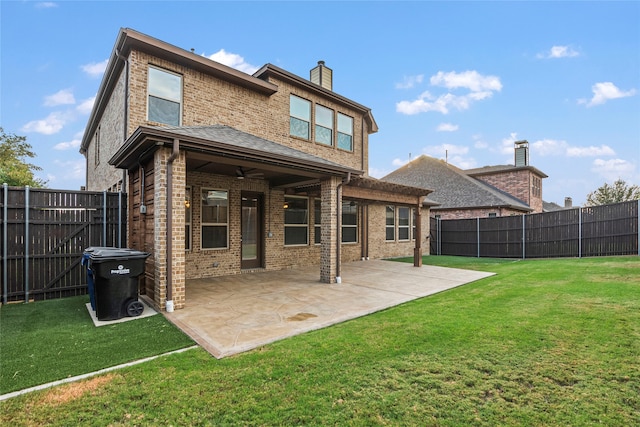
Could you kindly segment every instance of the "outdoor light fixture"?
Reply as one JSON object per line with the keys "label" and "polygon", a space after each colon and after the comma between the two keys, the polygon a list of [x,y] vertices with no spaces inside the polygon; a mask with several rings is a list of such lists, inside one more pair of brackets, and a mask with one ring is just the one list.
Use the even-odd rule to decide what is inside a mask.
{"label": "outdoor light fixture", "polygon": [[190,207],[190,201],[189,199],[185,199],[184,204],[186,209],[189,209]]}
{"label": "outdoor light fixture", "polygon": [[289,207],[289,203],[287,202],[285,202],[283,206],[284,209],[288,209]]}

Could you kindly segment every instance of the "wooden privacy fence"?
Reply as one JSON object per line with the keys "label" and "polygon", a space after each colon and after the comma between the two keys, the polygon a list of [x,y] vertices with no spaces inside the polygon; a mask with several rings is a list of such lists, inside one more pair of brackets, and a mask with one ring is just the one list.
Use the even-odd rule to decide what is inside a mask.
{"label": "wooden privacy fence", "polygon": [[86,268],[80,264],[85,247],[101,246],[126,247],[126,194],[120,193],[74,191],[10,187],[3,185],[1,189],[0,210],[2,228],[1,245],[2,260],[1,264],[2,292],[2,302],[38,300],[85,294],[87,290]]}
{"label": "wooden privacy fence", "polygon": [[449,220],[431,219],[430,250],[433,255],[450,255],[480,257],[523,258],[584,257],[619,255],[640,255],[639,231],[640,225],[640,200],[608,205],[572,209],[545,213],[518,216]]}

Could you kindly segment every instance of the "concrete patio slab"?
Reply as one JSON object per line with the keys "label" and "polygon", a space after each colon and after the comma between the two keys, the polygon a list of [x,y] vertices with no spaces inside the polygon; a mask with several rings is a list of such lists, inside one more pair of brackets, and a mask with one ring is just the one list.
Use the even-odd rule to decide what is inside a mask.
{"label": "concrete patio slab", "polygon": [[408,263],[376,260],[342,264],[342,284],[325,284],[319,282],[319,272],[317,267],[270,272],[262,272],[186,281],[186,308],[163,314],[217,359],[250,350],[281,339],[321,328],[369,314],[412,300],[430,295],[490,276],[494,273],[438,267],[425,265],[419,269]]}

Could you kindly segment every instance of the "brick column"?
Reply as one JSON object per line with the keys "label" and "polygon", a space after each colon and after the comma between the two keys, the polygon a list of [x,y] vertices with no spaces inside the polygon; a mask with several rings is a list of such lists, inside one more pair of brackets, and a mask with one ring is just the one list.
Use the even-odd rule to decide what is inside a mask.
{"label": "brick column", "polygon": [[321,210],[321,237],[320,280],[324,283],[336,283],[338,239],[337,221],[339,210],[337,198],[338,192],[338,185],[342,180],[338,177],[331,177],[321,182],[321,199],[322,203]]}
{"label": "brick column", "polygon": [[154,201],[153,205],[154,237],[154,301],[155,305],[161,309],[164,309],[166,304],[166,280],[167,266],[166,262],[167,256],[167,200],[166,196],[167,180],[167,159],[171,153],[169,149],[165,148],[161,148],[154,153]]}
{"label": "brick column", "polygon": [[[162,148],[155,153],[154,162],[154,259],[155,270],[154,274],[155,284],[154,303],[163,310],[166,306],[167,290],[167,245],[172,244],[172,272],[172,297],[175,309],[183,308],[185,304],[185,279],[186,275],[185,254],[185,210],[186,160],[184,151],[173,161],[172,195],[172,224],[168,224],[167,211],[167,161],[172,151],[168,148]],[[169,226],[172,226],[172,242],[167,239]]]}
{"label": "brick column", "polygon": [[173,169],[173,213],[172,211],[173,220],[171,225],[172,229],[172,264],[172,279],[174,308],[179,309],[184,308],[185,304],[186,257],[185,250],[185,223],[186,213],[185,206],[186,180],[186,154],[182,150],[179,155],[174,161],[172,165]]}

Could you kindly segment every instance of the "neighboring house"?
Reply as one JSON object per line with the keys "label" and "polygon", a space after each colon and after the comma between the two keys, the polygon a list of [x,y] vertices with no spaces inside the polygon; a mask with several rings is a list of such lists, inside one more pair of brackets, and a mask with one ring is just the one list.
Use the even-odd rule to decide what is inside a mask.
{"label": "neighboring house", "polygon": [[82,141],[81,150],[87,161],[87,190],[124,189],[128,192],[128,246],[154,254],[147,260],[144,293],[161,309],[170,300],[177,309],[184,306],[188,279],[317,265],[321,282],[340,282],[340,263],[371,258],[414,255],[414,264],[419,267],[424,244],[429,234],[429,204],[425,202],[429,189],[386,182],[368,177],[368,137],[378,129],[370,109],[332,91],[333,72],[321,60],[311,72],[311,82],[268,63],[251,76],[128,28],[119,32]]}
{"label": "neighboring house", "polygon": [[564,210],[577,208],[579,206],[573,206],[572,198],[570,197],[565,197],[564,204],[564,206],[561,206],[553,202],[543,202],[543,212],[550,212]]}
{"label": "neighboring house", "polygon": [[443,219],[453,219],[518,215],[543,212],[542,191],[542,179],[548,176],[528,164],[528,143],[519,140],[515,147],[515,165],[492,166],[468,170],[462,170],[444,161],[423,155],[386,176],[381,180],[407,185],[432,189],[433,193],[428,198],[439,205],[431,207],[431,215]]}

